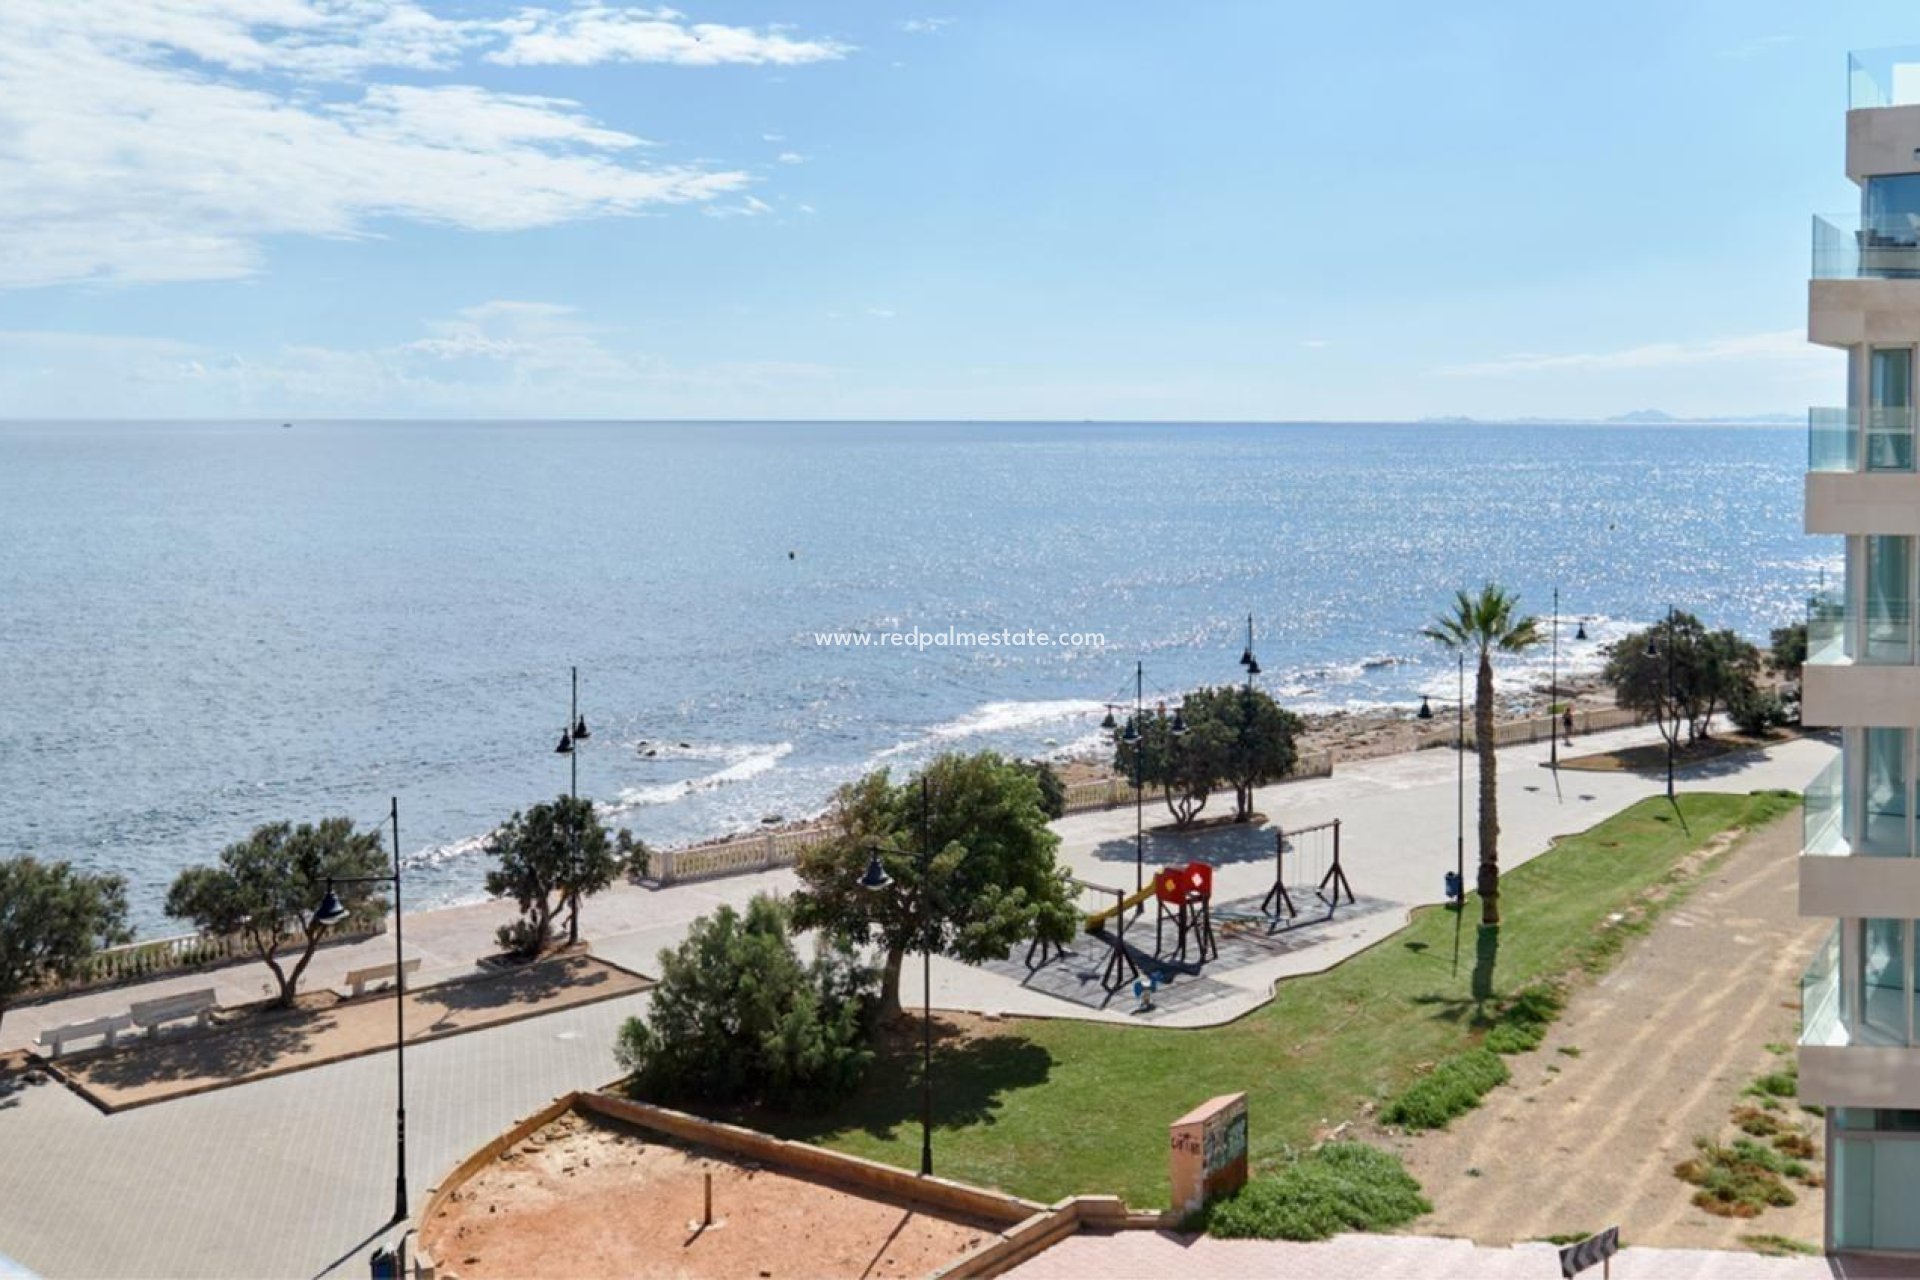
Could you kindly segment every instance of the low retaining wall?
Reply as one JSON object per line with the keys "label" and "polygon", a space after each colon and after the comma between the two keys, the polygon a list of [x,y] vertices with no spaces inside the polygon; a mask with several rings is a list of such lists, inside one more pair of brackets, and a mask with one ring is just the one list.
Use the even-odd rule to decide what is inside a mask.
{"label": "low retaining wall", "polygon": [[[521,1120],[465,1158],[430,1191],[411,1228],[416,1242],[448,1197],[498,1157],[531,1134],[572,1111],[613,1120],[752,1161],[942,1213],[967,1217],[996,1225],[996,1231],[986,1242],[936,1274],[939,1280],[961,1280],[998,1275],[1080,1230],[1157,1229],[1173,1225],[1168,1214],[1130,1211],[1117,1196],[1079,1196],[1049,1206],[1001,1192],[936,1177],[921,1177],[896,1167],[605,1093],[568,1093]],[[422,1247],[416,1247],[412,1261],[416,1280],[436,1280],[436,1264]]]}
{"label": "low retaining wall", "polygon": [[[82,994],[192,973],[207,972],[250,963],[264,965],[257,951],[241,936],[214,937],[195,933],[134,942],[95,953],[75,978],[40,987],[16,1000],[12,1007],[19,1008]],[[385,917],[378,921],[360,925],[344,933],[329,933],[318,945],[315,954],[338,946],[356,943],[385,934],[388,928]],[[282,950],[281,957],[287,959],[291,946]]]}

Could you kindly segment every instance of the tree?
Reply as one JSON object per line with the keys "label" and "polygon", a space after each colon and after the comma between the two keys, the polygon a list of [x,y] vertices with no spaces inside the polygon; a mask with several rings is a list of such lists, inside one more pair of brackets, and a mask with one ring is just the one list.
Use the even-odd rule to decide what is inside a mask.
{"label": "tree", "polygon": [[1758,648],[1727,629],[1710,633],[1692,613],[1677,612],[1646,629],[1628,635],[1609,646],[1602,679],[1614,689],[1616,703],[1655,720],[1667,741],[1678,748],[1683,723],[1688,742],[1709,739],[1713,717],[1723,707],[1754,706],[1761,658]]}
{"label": "tree", "polygon": [[553,803],[532,805],[524,815],[518,812],[486,839],[485,850],[499,865],[485,877],[488,893],[515,899],[523,918],[500,928],[496,936],[502,946],[527,959],[539,955],[551,942],[555,915],[564,907],[568,912],[568,942],[578,942],[579,899],[603,891],[621,872],[627,858],[647,856],[645,848],[624,831],[618,840],[611,839],[589,799],[560,795]]}
{"label": "tree", "polygon": [[[191,921],[201,932],[219,936],[242,935],[271,971],[279,987],[278,1005],[292,1005],[300,978],[329,927],[312,919],[330,881],[387,874],[380,830],[356,831],[350,819],[339,817],[294,827],[285,821],[257,827],[246,840],[228,845],[219,856],[219,864],[188,867],[180,872],[168,891],[165,909],[169,916]],[[385,910],[385,902],[369,885],[340,883],[335,886],[340,899],[356,917]],[[292,944],[300,950],[291,968],[282,963],[280,951]]]}
{"label": "tree", "polygon": [[1245,823],[1253,817],[1253,789],[1290,774],[1298,759],[1297,738],[1306,728],[1300,717],[1284,709],[1265,692],[1243,686],[1206,687],[1185,696],[1181,712],[1190,734],[1214,724],[1220,727],[1222,778],[1233,785],[1235,792],[1235,821]]}
{"label": "tree", "polygon": [[660,952],[661,977],[644,1016],[626,1021],[614,1046],[616,1059],[633,1074],[634,1092],[660,1101],[696,1096],[702,1103],[748,1101],[785,1105],[798,1101],[831,1102],[856,1087],[874,1056],[867,1043],[876,984],[873,969],[861,965],[845,940],[822,935],[811,966],[801,964],[790,937],[788,913],[777,900],[760,894],[741,917],[730,905],[695,921],[680,946]]}
{"label": "tree", "polygon": [[1159,787],[1177,828],[1190,827],[1206,805],[1210,796],[1226,779],[1233,744],[1229,727],[1216,719],[1197,724],[1186,721],[1183,704],[1181,718],[1185,731],[1175,734],[1172,720],[1163,709],[1128,721],[1138,729],[1139,743],[1127,743],[1125,724],[1114,729],[1114,770],[1130,780],[1135,776],[1135,751],[1139,753],[1138,777],[1143,787]]}
{"label": "tree", "polygon": [[16,997],[50,982],[79,976],[96,950],[128,942],[132,935],[126,924],[125,884],[121,877],[76,871],[67,861],[43,862],[25,855],[0,860],[0,1021]]}
{"label": "tree", "polygon": [[[883,768],[839,789],[832,814],[838,834],[800,854],[796,867],[802,886],[793,896],[793,925],[799,929],[819,929],[855,943],[876,936],[885,953],[880,1002],[888,1017],[899,1013],[900,968],[906,952],[925,948],[973,964],[1004,957],[1015,943],[1037,935],[1059,943],[1072,939],[1077,913],[1062,870],[1055,863],[1058,836],[1048,827],[1039,787],[1031,772],[993,752],[940,755],[911,781],[897,785]],[[871,855],[877,851],[891,882],[885,890],[866,889],[859,883]],[[923,811],[926,840],[934,852],[923,873]]]}
{"label": "tree", "polygon": [[1808,655],[1808,627],[1805,620],[1771,630],[1768,660],[1774,671],[1789,680],[1799,680]]}
{"label": "tree", "polygon": [[1023,760],[1016,763],[1033,776],[1040,790],[1042,811],[1050,822],[1065,816],[1067,791],[1066,784],[1052,764],[1044,760]]}
{"label": "tree", "polygon": [[1500,924],[1499,893],[1497,763],[1495,754],[1493,652],[1517,653],[1543,642],[1536,616],[1518,616],[1518,596],[1489,581],[1475,596],[1463,590],[1456,593],[1453,611],[1439,617],[1420,634],[1455,652],[1465,652],[1477,656],[1474,708],[1476,748],[1479,768],[1479,861],[1477,887],[1482,903],[1482,924],[1492,926]]}

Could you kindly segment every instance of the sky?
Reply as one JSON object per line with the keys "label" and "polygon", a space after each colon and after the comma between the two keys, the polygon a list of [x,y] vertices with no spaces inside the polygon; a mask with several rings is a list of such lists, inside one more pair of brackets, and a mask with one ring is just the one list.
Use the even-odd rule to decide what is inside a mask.
{"label": "sky", "polygon": [[1804,344],[1810,216],[1857,206],[1842,166],[1847,50],[1920,42],[1911,4],[1623,0],[1611,5],[1248,2],[688,0],[685,10],[583,0],[0,0],[0,418],[165,417],[1392,420],[1434,416],[1598,418],[1651,407],[1683,417],[1795,412],[1844,398],[1838,356]]}

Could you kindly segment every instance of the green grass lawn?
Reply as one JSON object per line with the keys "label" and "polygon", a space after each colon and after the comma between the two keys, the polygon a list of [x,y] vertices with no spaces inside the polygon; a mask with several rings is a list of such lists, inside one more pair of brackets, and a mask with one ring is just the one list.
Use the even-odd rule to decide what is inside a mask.
{"label": "green grass lawn", "polygon": [[[1686,854],[1728,827],[1758,827],[1792,809],[1798,799],[1775,791],[1754,795],[1682,794],[1678,816],[1665,798],[1646,800],[1503,877],[1503,927],[1478,937],[1478,902],[1469,898],[1465,920],[1443,908],[1422,908],[1408,928],[1329,973],[1286,981],[1272,1003],[1229,1026],[1197,1030],[1154,1029],[1068,1020],[1014,1020],[963,1043],[935,1044],[936,1168],[941,1174],[1046,1201],[1077,1193],[1115,1193],[1139,1208],[1165,1205],[1167,1124],[1212,1094],[1248,1092],[1254,1164],[1311,1141],[1318,1127],[1352,1117],[1364,1101],[1391,1096],[1433,1063],[1476,1042],[1492,1005],[1532,980],[1604,967],[1663,904],[1649,904],[1649,888],[1667,882],[1666,906],[1685,890],[1674,870]],[[757,1127],[910,1168],[919,1164],[918,1031],[890,1045],[855,1098],[820,1115],[745,1117]]]}

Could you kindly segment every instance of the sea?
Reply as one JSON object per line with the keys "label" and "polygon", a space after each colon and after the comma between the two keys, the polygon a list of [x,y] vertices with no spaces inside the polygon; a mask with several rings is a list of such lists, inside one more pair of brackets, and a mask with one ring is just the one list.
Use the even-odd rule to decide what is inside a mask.
{"label": "sea", "polygon": [[[1452,692],[1454,660],[1418,633],[1462,589],[1499,581],[1548,624],[1558,589],[1560,669],[1597,670],[1607,642],[1676,606],[1756,638],[1802,615],[1808,594],[1839,574],[1840,543],[1802,534],[1803,429],[1699,425],[411,422],[0,423],[0,857],[25,853],[123,874],[142,935],[182,931],[162,910],[168,883],[261,823],[341,815],[372,825],[397,796],[410,906],[481,897],[486,833],[516,810],[579,786],[615,824],[656,845],[685,842],[822,812],[837,787],[879,766],[905,774],[941,750],[1060,755],[1097,742],[1105,703],[1132,703],[1138,663],[1149,705],[1202,685],[1238,681],[1250,614],[1263,687],[1296,711],[1413,709],[1423,691]],[[1502,689],[1516,693],[1547,676],[1548,650],[1501,661]],[[572,757],[556,754],[576,670],[589,737]]]}

